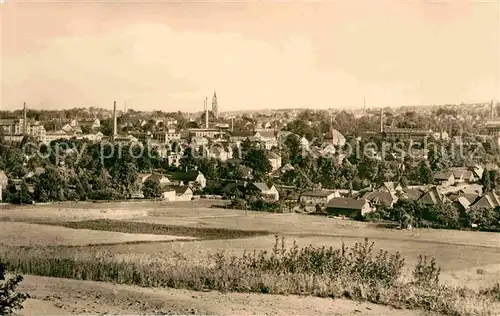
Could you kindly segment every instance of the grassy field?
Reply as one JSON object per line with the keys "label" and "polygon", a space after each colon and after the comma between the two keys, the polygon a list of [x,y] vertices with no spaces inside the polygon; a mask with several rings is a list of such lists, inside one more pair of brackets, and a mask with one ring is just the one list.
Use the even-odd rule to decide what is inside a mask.
{"label": "grassy field", "polygon": [[145,234],[164,235],[183,236],[194,237],[205,240],[210,239],[232,239],[257,236],[268,235],[270,232],[262,231],[239,230],[220,228],[211,228],[197,227],[177,226],[139,222],[130,222],[106,219],[101,219],[97,220],[91,220],[67,222],[47,222],[48,225],[59,226],[75,229],[82,229],[102,231],[127,233],[136,234]]}
{"label": "grassy field", "polygon": [[185,236],[148,234],[136,233],[124,233],[109,231],[99,231],[87,229],[76,230],[62,227],[46,225],[33,224],[13,222],[0,222],[0,244],[11,246],[80,246],[104,244],[123,244],[143,242],[152,242],[182,240],[191,240],[195,237]]}
{"label": "grassy field", "polygon": [[[450,284],[476,289],[500,282],[500,234],[494,233],[422,229],[403,231],[377,227],[375,224],[298,214],[278,214],[210,208],[211,201],[202,200],[189,202],[173,203],[136,202],[132,203],[86,203],[34,206],[11,208],[0,208],[0,219],[23,222],[44,222],[51,225],[32,225],[24,228],[29,232],[26,237],[16,238],[16,234],[23,234],[19,223],[8,222],[1,223],[6,230],[0,228],[0,240],[2,251],[13,250],[9,246],[38,245],[37,250],[50,256],[88,260],[96,256],[107,260],[156,265],[173,264],[181,260],[187,265],[195,265],[207,263],[213,254],[221,250],[228,256],[240,256],[244,251],[269,250],[274,244],[274,234],[286,237],[288,247],[294,240],[300,247],[309,245],[339,248],[342,243],[350,246],[366,237],[375,242],[377,247],[393,252],[399,251],[406,260],[407,266],[413,266],[420,254],[435,257],[437,263],[442,269],[441,279]],[[115,234],[194,237],[199,240],[134,244],[119,240]],[[100,241],[115,238],[120,243],[99,245]],[[71,245],[70,249],[60,245]]]}

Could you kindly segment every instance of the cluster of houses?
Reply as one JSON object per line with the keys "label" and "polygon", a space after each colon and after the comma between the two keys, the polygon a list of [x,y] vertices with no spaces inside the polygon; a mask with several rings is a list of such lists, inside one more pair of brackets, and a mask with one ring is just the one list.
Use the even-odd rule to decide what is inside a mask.
{"label": "cluster of houses", "polygon": [[[85,121],[79,121],[73,120],[67,123],[60,129],[51,131],[47,131],[43,125],[39,121],[31,122],[22,118],[20,119],[0,119],[0,129],[3,135],[4,140],[15,142],[21,142],[25,135],[29,136],[35,140],[35,141],[47,144],[54,140],[65,139],[70,139],[74,138],[79,139],[86,139],[97,142],[102,140],[105,136],[99,131],[100,125],[100,120],[98,119]],[[89,132],[83,133],[82,128],[86,128]]]}
{"label": "cluster of houses", "polygon": [[357,192],[354,197],[347,197],[339,191],[320,190],[303,192],[300,196],[300,202],[310,205],[314,205],[318,204],[325,208],[328,214],[335,216],[343,216],[355,218],[360,218],[366,214],[375,211],[378,207],[392,208],[399,199],[406,199],[419,202],[425,205],[431,206],[446,203],[450,203],[461,211],[480,211],[486,209],[494,209],[500,206],[500,197],[493,191],[483,193],[480,185],[475,184],[461,188],[448,192],[437,186],[423,187],[414,187],[404,188],[399,184],[392,182],[387,182],[379,188],[362,192]]}

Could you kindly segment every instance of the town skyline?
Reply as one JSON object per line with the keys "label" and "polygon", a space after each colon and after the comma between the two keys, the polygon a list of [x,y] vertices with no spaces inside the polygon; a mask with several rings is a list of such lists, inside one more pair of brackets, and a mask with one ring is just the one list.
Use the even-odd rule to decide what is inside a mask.
{"label": "town skyline", "polygon": [[368,5],[360,2],[302,3],[107,3],[97,1],[90,3],[66,2],[7,2],[0,7],[3,25],[2,44],[1,110],[15,110],[26,102],[34,109],[64,109],[82,106],[111,107],[112,102],[126,100],[128,107],[140,110],[187,111],[203,111],[202,100],[218,90],[220,111],[234,111],[285,108],[362,108],[364,96],[369,107],[391,107],[404,105],[477,103],[493,98],[500,99],[498,3],[470,2],[438,3],[379,1]]}

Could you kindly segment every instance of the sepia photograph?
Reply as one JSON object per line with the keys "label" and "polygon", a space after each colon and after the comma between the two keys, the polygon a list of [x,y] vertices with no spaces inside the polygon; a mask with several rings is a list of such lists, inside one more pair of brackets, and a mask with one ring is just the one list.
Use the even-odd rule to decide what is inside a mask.
{"label": "sepia photograph", "polygon": [[500,0],[0,0],[0,315],[24,316],[81,315],[183,315],[500,316]]}

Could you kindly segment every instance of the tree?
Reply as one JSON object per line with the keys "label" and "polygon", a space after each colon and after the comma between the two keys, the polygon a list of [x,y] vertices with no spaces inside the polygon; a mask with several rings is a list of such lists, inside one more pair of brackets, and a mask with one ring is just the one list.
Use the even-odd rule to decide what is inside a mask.
{"label": "tree", "polygon": [[21,275],[17,275],[9,279],[5,280],[5,270],[4,265],[0,262],[0,315],[11,315],[14,310],[22,309],[23,308],[22,304],[26,299],[30,297],[28,294],[15,292],[18,285],[22,282],[23,278]]}
{"label": "tree", "polygon": [[432,171],[428,164],[424,161],[421,161],[419,165],[419,179],[421,183],[426,184],[431,184],[433,181],[433,176]]}
{"label": "tree", "polygon": [[488,192],[492,190],[492,186],[491,179],[490,171],[487,169],[485,170],[484,170],[481,181],[484,187],[484,192]]}
{"label": "tree", "polygon": [[112,177],[114,185],[120,193],[127,195],[131,193],[136,187],[138,176],[137,169],[134,163],[129,162],[125,163],[121,162],[117,162],[110,170],[110,174]]}
{"label": "tree", "polygon": [[290,134],[286,139],[284,143],[284,151],[286,152],[286,156],[288,156],[290,164],[295,165],[299,164],[302,155],[302,151],[300,143],[300,141],[297,135],[293,134]]}
{"label": "tree", "polygon": [[148,180],[144,183],[143,187],[143,191],[144,197],[148,199],[159,198],[162,196],[163,191],[161,186],[158,182],[150,180]]}
{"label": "tree", "polygon": [[65,199],[65,189],[66,179],[63,178],[61,174],[57,169],[51,167],[45,169],[44,173],[38,176],[35,183],[35,199],[39,201],[45,202],[50,201],[60,201]]}
{"label": "tree", "polygon": [[113,120],[112,118],[108,118],[106,119],[101,121],[100,124],[100,130],[104,135],[108,136],[112,136],[113,130]]}
{"label": "tree", "polygon": [[196,154],[193,149],[192,147],[188,147],[184,149],[184,154],[182,158],[180,160],[180,167],[183,169],[193,169],[196,165],[197,167],[197,160],[195,156]]}
{"label": "tree", "polygon": [[271,168],[270,162],[267,158],[264,150],[255,148],[251,148],[246,154],[243,160],[243,162],[246,166],[251,168],[256,172],[262,173],[266,174],[270,172]]}

